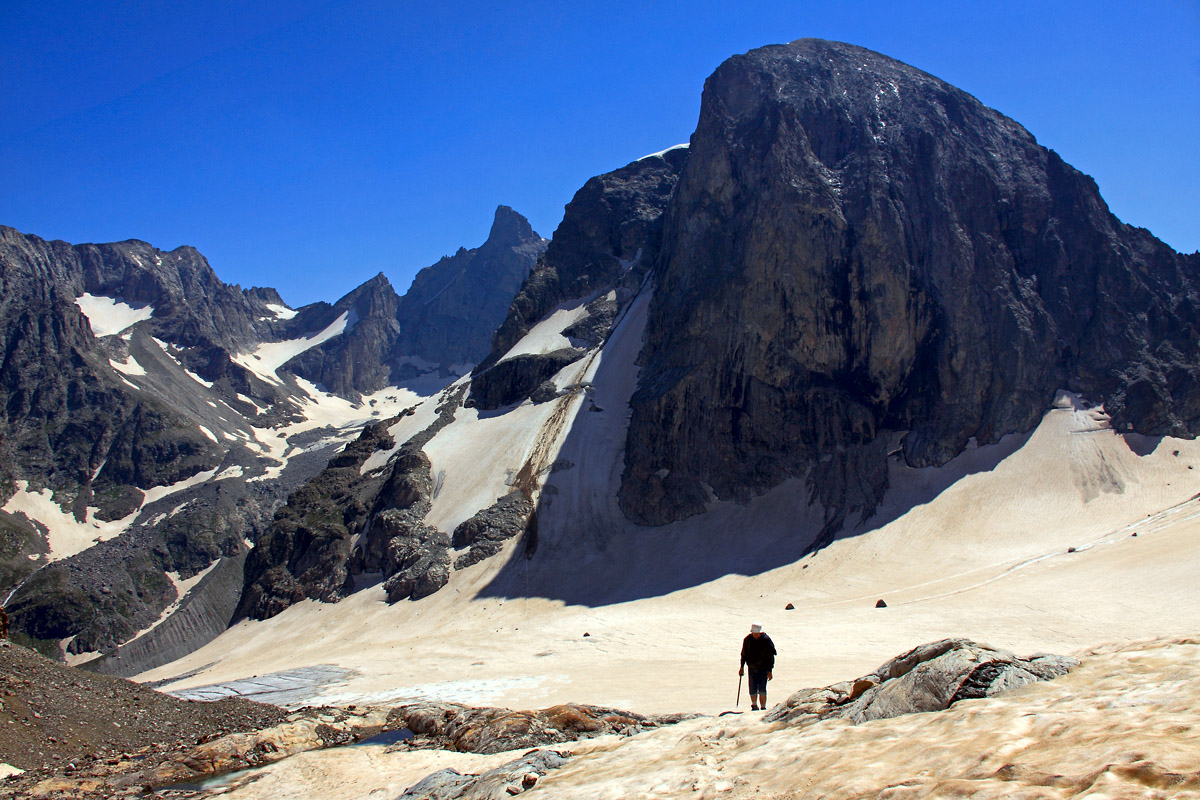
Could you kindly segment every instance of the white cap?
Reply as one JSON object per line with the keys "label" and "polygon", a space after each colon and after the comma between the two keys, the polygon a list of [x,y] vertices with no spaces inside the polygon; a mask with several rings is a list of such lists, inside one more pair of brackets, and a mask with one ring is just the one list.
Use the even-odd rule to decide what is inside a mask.
{"label": "white cap", "polygon": [[758,632],[762,632],[762,624],[755,622],[757,623],[752,623],[751,628],[751,633]]}

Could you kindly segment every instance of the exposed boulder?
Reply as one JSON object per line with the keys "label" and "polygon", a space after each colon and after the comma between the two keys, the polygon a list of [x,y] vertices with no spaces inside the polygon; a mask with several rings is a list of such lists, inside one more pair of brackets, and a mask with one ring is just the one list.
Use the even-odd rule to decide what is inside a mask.
{"label": "exposed boulder", "polygon": [[709,496],[743,502],[791,477],[806,477],[813,500],[827,510],[827,537],[851,517],[869,517],[886,489],[888,444],[903,435],[902,455],[910,466],[940,465],[964,450],[970,438],[984,444],[1033,427],[1063,387],[1105,404],[1117,429],[1190,436],[1200,430],[1200,363],[1195,356],[1200,327],[1200,255],[1178,255],[1146,231],[1123,224],[1110,213],[1093,182],[1042,146],[1020,125],[931,75],[862,48],[818,40],[803,40],[737,55],[721,65],[705,84],[699,123],[665,220],[629,433],[620,503],[631,520],[658,525],[702,511]]}
{"label": "exposed boulder", "polygon": [[450,536],[424,524],[407,512],[390,509],[381,513],[374,522],[374,528],[378,530],[380,538],[388,543],[381,571],[387,578],[384,586],[389,603],[408,598],[416,600],[434,593],[448,582],[450,570]]}
{"label": "exposed boulder", "polygon": [[1023,685],[1064,675],[1079,663],[1075,658],[1052,655],[1038,655],[1023,659],[1008,652],[962,639],[946,639],[920,646],[887,662],[870,675],[818,689],[802,689],[774,708],[764,718],[764,722],[782,721],[799,724],[829,717],[844,718],[856,723],[920,712],[944,710],[960,700],[992,696]]}
{"label": "exposed boulder", "polygon": [[416,735],[396,747],[411,748],[435,748],[486,754],[537,747],[609,734],[633,735],[647,729],[675,723],[691,717],[687,715],[645,716],[622,710],[579,704],[563,704],[539,710],[521,711],[490,707],[471,707],[449,703],[429,702],[396,707],[391,712],[389,728],[406,727]]}
{"label": "exposed boulder", "polygon": [[566,765],[570,754],[552,750],[537,749],[526,753],[521,757],[478,775],[466,775],[449,768],[433,773],[405,791],[399,800],[498,800],[522,793],[534,787],[548,772]]}

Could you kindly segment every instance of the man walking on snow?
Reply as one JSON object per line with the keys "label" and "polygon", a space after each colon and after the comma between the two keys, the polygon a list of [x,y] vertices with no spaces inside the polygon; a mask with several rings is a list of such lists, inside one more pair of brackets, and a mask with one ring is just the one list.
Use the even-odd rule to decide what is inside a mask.
{"label": "man walking on snow", "polygon": [[743,676],[745,667],[749,667],[749,692],[752,704],[752,710],[765,710],[767,681],[771,680],[776,650],[771,638],[762,631],[762,625],[754,622],[751,626],[751,632],[743,640],[739,670],[739,676]]}

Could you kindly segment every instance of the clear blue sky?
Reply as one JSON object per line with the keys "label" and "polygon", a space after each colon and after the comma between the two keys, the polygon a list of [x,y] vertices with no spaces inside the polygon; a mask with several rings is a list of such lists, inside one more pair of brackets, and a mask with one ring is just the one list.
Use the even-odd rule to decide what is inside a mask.
{"label": "clear blue sky", "polygon": [[1189,253],[1200,246],[1200,2],[780,2],[496,3],[352,0],[237,3],[220,0],[0,2],[0,222],[37,235],[77,242],[141,238],[167,250],[184,243],[199,247],[225,281],[278,287],[291,305],[336,298],[382,270],[403,293],[416,270],[459,248],[483,242],[496,204],[512,205],[549,237],[573,193],[587,178],[687,139],[695,126],[703,80],[727,56],[759,46],[812,36],[861,44],[936,74],[1024,124],[1040,141],[1096,179],[1115,214]]}

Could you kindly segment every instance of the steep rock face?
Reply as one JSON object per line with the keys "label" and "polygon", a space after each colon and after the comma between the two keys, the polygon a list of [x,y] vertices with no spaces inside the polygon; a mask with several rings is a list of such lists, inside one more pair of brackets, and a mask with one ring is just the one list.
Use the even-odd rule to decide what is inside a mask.
{"label": "steep rock face", "polygon": [[546,249],[547,241],[538,235],[523,216],[507,206],[497,207],[488,239],[479,248],[463,249],[418,272],[401,302],[400,317],[403,326],[392,355],[397,359],[414,356],[435,363],[448,364],[477,363],[489,353],[492,334],[504,319],[513,298],[521,287],[537,259]]}
{"label": "steep rock face", "polygon": [[504,356],[527,332],[559,303],[586,296],[600,288],[621,287],[628,289],[639,286],[658,250],[662,215],[673,193],[681,169],[687,158],[687,148],[677,148],[630,163],[620,169],[589,179],[566,207],[563,220],[543,255],[525,281],[493,338],[492,351],[475,372],[481,373]]}
{"label": "steep rock face", "polygon": [[[137,483],[143,488],[173,482],[216,464],[216,449],[196,430],[189,428],[158,399],[129,393],[121,384],[74,298],[80,293],[119,294],[135,302],[163,301],[150,272],[142,269],[130,291],[114,293],[109,276],[155,256],[168,263],[174,253],[159,253],[140,241],[100,246],[49,242],[0,227],[0,469],[11,481],[0,492],[7,499],[14,477],[76,497],[82,505],[92,501],[92,485],[118,495],[121,486]],[[166,326],[169,321],[150,318],[152,324]]]}
{"label": "steep rock face", "polygon": [[388,430],[399,418],[372,425],[330,461],[320,474],[291,494],[246,561],[243,594],[233,618],[269,619],[305,597],[334,603],[356,590],[356,578],[366,572],[383,578],[389,601],[423,597],[444,586],[450,575],[450,537],[421,523],[430,506],[433,489],[430,460],[421,450],[435,434],[451,422],[465,392],[462,388],[445,390],[440,398],[437,418],[426,429],[409,439],[382,469],[363,474],[361,467],[372,453],[395,445]]}
{"label": "steep rock face", "polygon": [[1200,255],[1184,256],[1111,216],[1091,179],[1068,166],[1016,123],[928,74],[861,48],[815,39],[752,51],[727,61],[706,81],[699,124],[665,224],[657,285],[645,338],[642,377],[633,404],[621,501],[631,519],[656,525],[699,512],[710,497],[745,500],[791,476],[806,476],[833,533],[853,510],[869,516],[886,488],[886,455],[903,432],[902,455],[913,466],[945,463],[974,437],[982,444],[1034,426],[1059,388],[1071,388],[1107,405],[1117,429],[1188,436],[1200,429],[1196,277]]}
{"label": "steep rock face", "polygon": [[343,315],[347,315],[346,331],[321,345],[308,350],[286,363],[286,369],[336,394],[347,396],[375,391],[391,383],[391,370],[385,360],[401,328],[397,316],[400,299],[385,276],[381,273],[348,294],[331,307],[324,303],[309,305],[295,318],[293,328],[306,331],[320,331]]}

